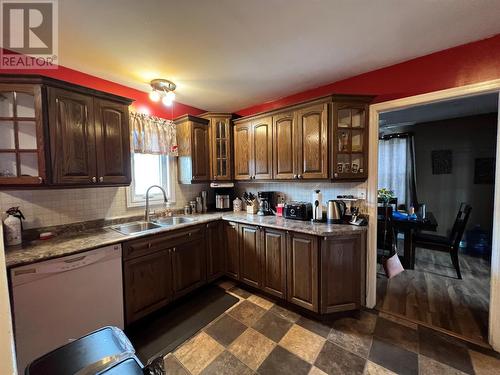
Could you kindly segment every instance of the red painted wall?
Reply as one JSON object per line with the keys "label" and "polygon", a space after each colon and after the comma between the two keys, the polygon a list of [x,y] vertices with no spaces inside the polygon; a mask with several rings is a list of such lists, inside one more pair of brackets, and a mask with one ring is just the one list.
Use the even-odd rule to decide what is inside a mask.
{"label": "red painted wall", "polygon": [[58,79],[114,94],[134,99],[133,107],[138,111],[145,111],[152,115],[168,119],[172,119],[185,114],[197,115],[207,111],[177,102],[170,107],[166,107],[160,103],[152,102],[149,98],[147,93],[107,80],[71,69],[61,66],[56,69],[39,70],[33,69],[28,70],[24,69],[15,70],[11,69],[0,69],[0,73],[13,74],[38,74]]}
{"label": "red painted wall", "polygon": [[256,105],[237,111],[239,115],[244,116],[275,109],[332,93],[353,94],[365,94],[376,95],[375,101],[378,102],[420,94],[500,78],[500,34],[490,38],[452,48],[359,75],[265,103]]}

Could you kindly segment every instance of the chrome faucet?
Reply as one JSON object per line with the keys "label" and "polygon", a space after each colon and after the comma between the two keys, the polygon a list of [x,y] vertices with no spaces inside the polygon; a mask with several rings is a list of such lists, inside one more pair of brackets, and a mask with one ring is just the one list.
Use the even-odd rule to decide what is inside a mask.
{"label": "chrome faucet", "polygon": [[165,191],[161,186],[157,185],[153,185],[149,187],[146,192],[146,203],[145,216],[145,220],[146,222],[150,222],[149,205],[149,193],[152,188],[158,188],[162,191],[165,205],[169,202],[168,201],[167,196]]}

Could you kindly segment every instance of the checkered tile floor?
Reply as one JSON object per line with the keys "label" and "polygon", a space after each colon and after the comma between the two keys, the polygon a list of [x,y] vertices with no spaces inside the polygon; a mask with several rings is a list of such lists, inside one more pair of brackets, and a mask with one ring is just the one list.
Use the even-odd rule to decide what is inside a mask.
{"label": "checkered tile floor", "polygon": [[339,318],[328,323],[323,323],[308,319],[296,313],[276,305],[272,301],[237,287],[232,282],[226,281],[219,284],[228,292],[238,297],[240,301],[193,337],[164,358],[167,374],[242,374],[315,374],[440,374],[500,374],[500,355],[465,343],[421,326],[372,311],[362,311],[357,318],[349,317]]}

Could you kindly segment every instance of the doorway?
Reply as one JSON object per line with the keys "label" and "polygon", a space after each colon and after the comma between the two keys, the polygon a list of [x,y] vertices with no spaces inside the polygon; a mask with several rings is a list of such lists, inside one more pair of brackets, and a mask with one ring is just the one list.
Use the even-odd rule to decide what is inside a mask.
{"label": "doorway", "polygon": [[[494,93],[413,106],[405,109],[382,113],[379,118],[378,211],[377,231],[378,235],[377,300],[376,309],[433,327],[449,331],[473,341],[487,343],[490,282],[491,241],[493,229],[494,175],[496,148],[498,109],[498,95]],[[388,280],[382,265],[392,253],[397,253],[405,271]],[[388,194],[393,198],[384,203]]]}
{"label": "doorway", "polygon": [[[443,101],[463,98],[490,93],[497,93],[500,89],[500,79],[488,82],[451,89],[375,104],[370,107],[370,153],[367,204],[370,218],[376,218],[378,202],[377,192],[378,186],[378,160],[379,150],[378,145],[380,116],[384,113],[407,109],[419,105],[438,103]],[[500,245],[498,233],[493,231],[491,242],[492,255],[491,260],[491,275],[489,309],[488,342],[495,350],[500,351],[500,282],[499,278],[500,270]],[[370,219],[368,237],[367,272],[367,298],[366,303],[368,307],[375,307],[377,302],[377,220]],[[497,162],[495,169],[495,186],[493,210],[494,214],[493,221],[493,228],[500,226],[500,183],[500,168]],[[499,159],[498,135],[497,131],[496,159]]]}

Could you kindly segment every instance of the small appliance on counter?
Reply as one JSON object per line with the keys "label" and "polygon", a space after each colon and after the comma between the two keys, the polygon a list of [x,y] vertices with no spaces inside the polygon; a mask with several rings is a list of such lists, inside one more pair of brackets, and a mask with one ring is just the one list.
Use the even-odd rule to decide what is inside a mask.
{"label": "small appliance on counter", "polygon": [[312,205],[313,207],[312,220],[316,222],[320,222],[323,221],[323,211],[322,194],[320,190],[315,190],[312,195]]}
{"label": "small appliance on counter", "polygon": [[359,226],[363,226],[367,225],[367,220],[363,217],[361,216],[359,211],[359,207],[351,207],[351,219],[349,222],[349,224]]}
{"label": "small appliance on counter", "polygon": [[327,223],[330,224],[339,224],[343,222],[344,217],[346,213],[346,203],[340,200],[329,200],[327,206]]}
{"label": "small appliance on counter", "polygon": [[235,197],[234,187],[234,183],[231,182],[229,183],[212,182],[209,186],[215,190],[215,207],[216,211],[229,211],[233,209],[231,205]]}
{"label": "small appliance on counter", "polygon": [[291,202],[285,204],[284,209],[283,217],[288,219],[292,219],[306,221],[311,220],[313,211],[312,204],[307,202]]}
{"label": "small appliance on counter", "polygon": [[270,214],[274,214],[276,211],[277,206],[278,202],[278,193],[273,191],[259,191],[257,195],[257,196],[260,202],[261,199],[266,199],[269,205],[269,210],[272,211]]}
{"label": "small appliance on counter", "polygon": [[277,200],[275,192],[266,192],[262,191],[258,193],[259,208],[257,214],[257,215],[261,216],[265,216],[272,215],[276,212]]}

